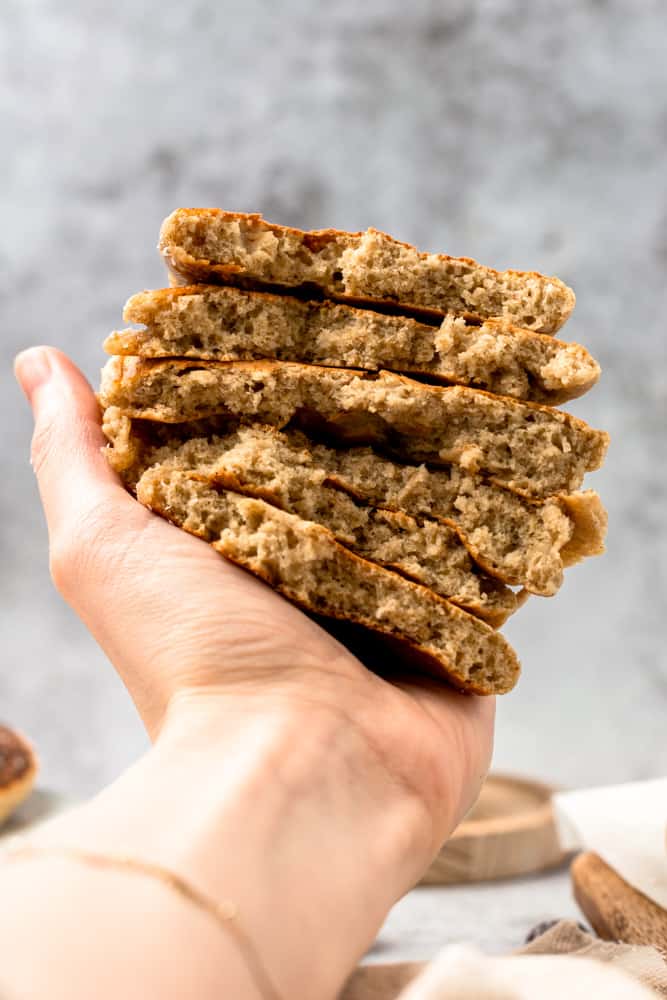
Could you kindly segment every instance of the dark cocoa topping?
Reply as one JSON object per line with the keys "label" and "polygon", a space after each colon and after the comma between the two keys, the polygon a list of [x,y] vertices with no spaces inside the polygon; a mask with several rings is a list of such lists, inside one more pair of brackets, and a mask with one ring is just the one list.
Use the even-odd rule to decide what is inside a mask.
{"label": "dark cocoa topping", "polygon": [[7,727],[0,725],[0,790],[10,785],[24,776],[31,769],[31,755],[29,749],[17,734]]}

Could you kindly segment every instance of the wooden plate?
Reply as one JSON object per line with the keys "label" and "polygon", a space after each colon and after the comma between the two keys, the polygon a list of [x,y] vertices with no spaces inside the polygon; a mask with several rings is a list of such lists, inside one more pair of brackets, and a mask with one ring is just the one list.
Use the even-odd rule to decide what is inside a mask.
{"label": "wooden plate", "polygon": [[561,864],[567,856],[560,847],[551,804],[554,787],[537,781],[493,772],[487,778],[476,804],[445,845],[422,879],[422,884],[456,884],[517,876],[541,871]]}

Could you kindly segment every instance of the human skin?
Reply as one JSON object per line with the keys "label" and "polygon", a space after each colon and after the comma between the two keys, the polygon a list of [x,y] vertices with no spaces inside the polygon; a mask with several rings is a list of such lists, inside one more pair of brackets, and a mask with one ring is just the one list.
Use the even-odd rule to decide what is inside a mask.
{"label": "human skin", "polygon": [[[86,379],[61,352],[40,346],[18,356],[15,370],[35,416],[32,458],[48,523],[52,579],[85,623],[122,677],[153,742],[146,755],[95,799],[50,824],[39,842],[132,856],[175,870],[211,899],[235,901],[241,925],[282,998],[333,998],[379,929],[390,907],[414,884],[477,795],[491,756],[494,699],[466,696],[426,678],[396,674],[390,683],[369,670],[332,636],[258,580],[224,560],[212,548],[147,511],[128,494],[104,458],[98,406]],[[0,914],[0,983],[8,996],[177,998],[186,982],[191,996],[253,998],[261,995],[234,940],[212,918],[155,880],[47,856],[0,866],[0,898],[13,900]]]}

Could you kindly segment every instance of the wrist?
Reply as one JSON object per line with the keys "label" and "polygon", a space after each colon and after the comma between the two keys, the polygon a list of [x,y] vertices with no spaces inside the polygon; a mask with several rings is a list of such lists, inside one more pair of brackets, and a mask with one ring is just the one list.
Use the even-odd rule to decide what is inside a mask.
{"label": "wrist", "polygon": [[[370,862],[395,875],[397,897],[419,877],[420,856],[430,852],[432,832],[427,808],[410,785],[392,772],[352,711],[321,699],[304,704],[302,699],[262,693],[255,698],[244,693],[214,695],[208,689],[205,694],[186,692],[172,703],[153,752],[159,770],[166,775],[199,776],[201,798],[209,805],[211,829],[216,826],[216,817],[226,830],[231,826],[228,817],[261,812],[267,822],[275,825],[274,836],[285,826],[293,836],[297,830],[316,831],[367,846]],[[385,831],[375,844],[371,835]],[[312,845],[309,840],[301,845],[304,850]],[[313,851],[320,849],[312,838]]]}
{"label": "wrist", "polygon": [[189,783],[187,811],[192,818],[201,809],[199,837],[188,837],[190,855],[179,859],[206,892],[233,899],[239,904],[240,918],[283,996],[302,995],[304,982],[309,984],[309,997],[332,996],[374,938],[391,905],[416,881],[426,861],[432,832],[422,802],[392,777],[357,725],[340,708],[303,704],[263,695],[257,699],[208,694],[183,697],[171,710],[153,752],[157,770],[182,784]]}
{"label": "wrist", "polygon": [[[391,905],[412,885],[424,863],[424,808],[415,797],[396,785],[358,728],[342,710],[268,695],[213,693],[183,695],[172,704],[154,748],[136,765],[84,809],[70,828],[81,846],[141,857],[177,871],[212,899],[232,899],[239,908],[239,920],[283,996],[301,996],[305,982],[312,998],[332,996],[376,934]],[[68,830],[51,831],[53,841],[73,843]]]}

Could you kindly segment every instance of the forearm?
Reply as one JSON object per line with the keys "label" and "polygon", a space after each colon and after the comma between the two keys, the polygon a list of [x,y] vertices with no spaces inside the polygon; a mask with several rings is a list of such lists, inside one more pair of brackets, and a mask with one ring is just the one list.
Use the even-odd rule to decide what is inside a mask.
{"label": "forearm", "polygon": [[[41,837],[44,842],[139,858],[178,872],[212,900],[232,900],[238,908],[238,920],[282,997],[330,998],[373,938],[390,906],[413,878],[412,842],[419,837],[423,811],[414,797],[393,787],[384,769],[349,721],[327,710],[296,716],[280,707],[263,709],[230,697],[208,704],[196,726],[180,715],[169,721],[153,750],[96,800],[53,825]],[[56,880],[64,891],[69,877],[76,891],[63,897],[51,896],[46,907],[34,880],[51,885],[51,878],[16,862],[0,874],[0,893],[22,899],[0,937],[12,954],[11,940],[36,934],[57,942],[61,972],[71,983],[94,973],[97,959],[100,981],[108,977],[109,950],[99,944],[107,937],[114,942],[114,977],[123,970],[137,978],[137,962],[143,958],[144,995],[181,996],[166,974],[177,951],[182,972],[190,968],[198,997],[229,995],[252,998],[258,994],[231,937],[206,916],[143,879],[59,864]],[[29,880],[22,896],[22,879]]]}
{"label": "forearm", "polygon": [[97,1000],[147,1000],[154,997],[169,1000],[189,996],[206,999],[230,996],[245,1000],[263,1000],[236,945],[205,912],[189,904],[157,880],[144,878],[129,872],[86,865],[74,859],[35,855],[31,860],[10,862],[0,873],[0,892],[4,904],[0,913],[0,997],[4,1000],[88,1000],[93,997]]}

